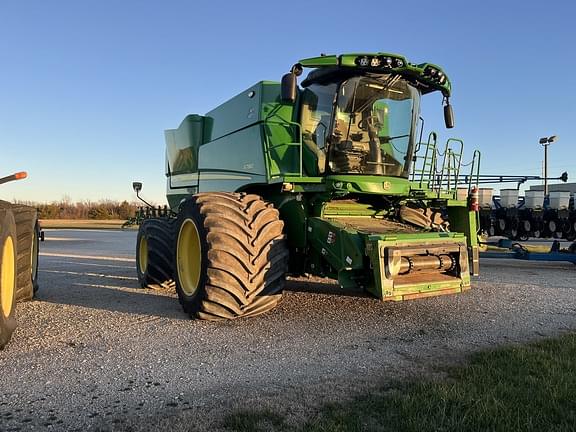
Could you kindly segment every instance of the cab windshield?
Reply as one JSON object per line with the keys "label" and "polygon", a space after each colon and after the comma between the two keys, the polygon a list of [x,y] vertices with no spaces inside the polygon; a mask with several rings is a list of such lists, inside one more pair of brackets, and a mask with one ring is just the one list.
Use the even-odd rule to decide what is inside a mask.
{"label": "cab windshield", "polygon": [[345,174],[365,174],[408,177],[419,109],[419,91],[398,75],[385,75],[376,77],[363,76],[350,78],[342,83],[339,87],[328,148],[328,166],[331,172]]}

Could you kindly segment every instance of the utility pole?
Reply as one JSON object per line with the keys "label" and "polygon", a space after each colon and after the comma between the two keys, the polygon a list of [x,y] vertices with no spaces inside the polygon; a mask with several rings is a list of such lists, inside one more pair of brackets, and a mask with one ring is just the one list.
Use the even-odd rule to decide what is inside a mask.
{"label": "utility pole", "polygon": [[547,181],[548,175],[548,159],[547,161],[548,155],[548,146],[553,142],[557,141],[557,135],[551,135],[553,136],[540,138],[539,142],[544,148],[544,195],[547,196],[548,194],[548,185]]}

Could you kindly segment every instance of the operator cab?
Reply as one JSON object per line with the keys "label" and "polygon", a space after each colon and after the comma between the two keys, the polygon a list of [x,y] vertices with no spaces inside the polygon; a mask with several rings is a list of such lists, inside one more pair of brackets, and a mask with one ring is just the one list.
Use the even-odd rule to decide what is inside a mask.
{"label": "operator cab", "polygon": [[[382,53],[370,54],[350,54],[323,56],[302,60],[293,66],[290,72],[282,77],[281,100],[285,103],[293,104],[298,100],[304,154],[303,163],[307,175],[344,174],[386,176],[408,178],[415,149],[421,95],[440,90],[443,96],[445,122],[448,129],[454,126],[452,108],[449,102],[451,84],[442,70],[432,63],[412,64],[401,56]],[[301,84],[302,90],[297,92],[297,79],[305,67],[314,68]]]}
{"label": "operator cab", "polygon": [[338,82],[314,81],[307,80],[303,82],[304,88],[301,101],[301,121],[305,148],[317,156],[319,173],[378,175],[401,177],[408,177],[414,146],[419,109],[420,91],[398,75],[388,74],[371,74],[347,77]]}

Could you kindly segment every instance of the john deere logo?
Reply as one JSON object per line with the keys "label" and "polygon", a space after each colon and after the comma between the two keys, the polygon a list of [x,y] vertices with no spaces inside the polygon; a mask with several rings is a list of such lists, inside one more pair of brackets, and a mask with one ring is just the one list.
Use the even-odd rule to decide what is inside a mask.
{"label": "john deere logo", "polygon": [[383,189],[386,191],[390,190],[392,186],[391,183],[392,182],[386,181],[384,182],[383,183]]}

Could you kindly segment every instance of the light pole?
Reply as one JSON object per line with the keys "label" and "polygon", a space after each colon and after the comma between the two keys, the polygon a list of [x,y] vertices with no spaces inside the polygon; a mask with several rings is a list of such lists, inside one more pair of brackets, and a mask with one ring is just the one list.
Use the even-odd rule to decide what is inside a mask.
{"label": "light pole", "polygon": [[547,196],[548,194],[548,188],[547,179],[548,175],[547,168],[547,150],[549,145],[554,142],[558,140],[556,135],[551,135],[553,136],[540,138],[539,142],[544,148],[544,195]]}

